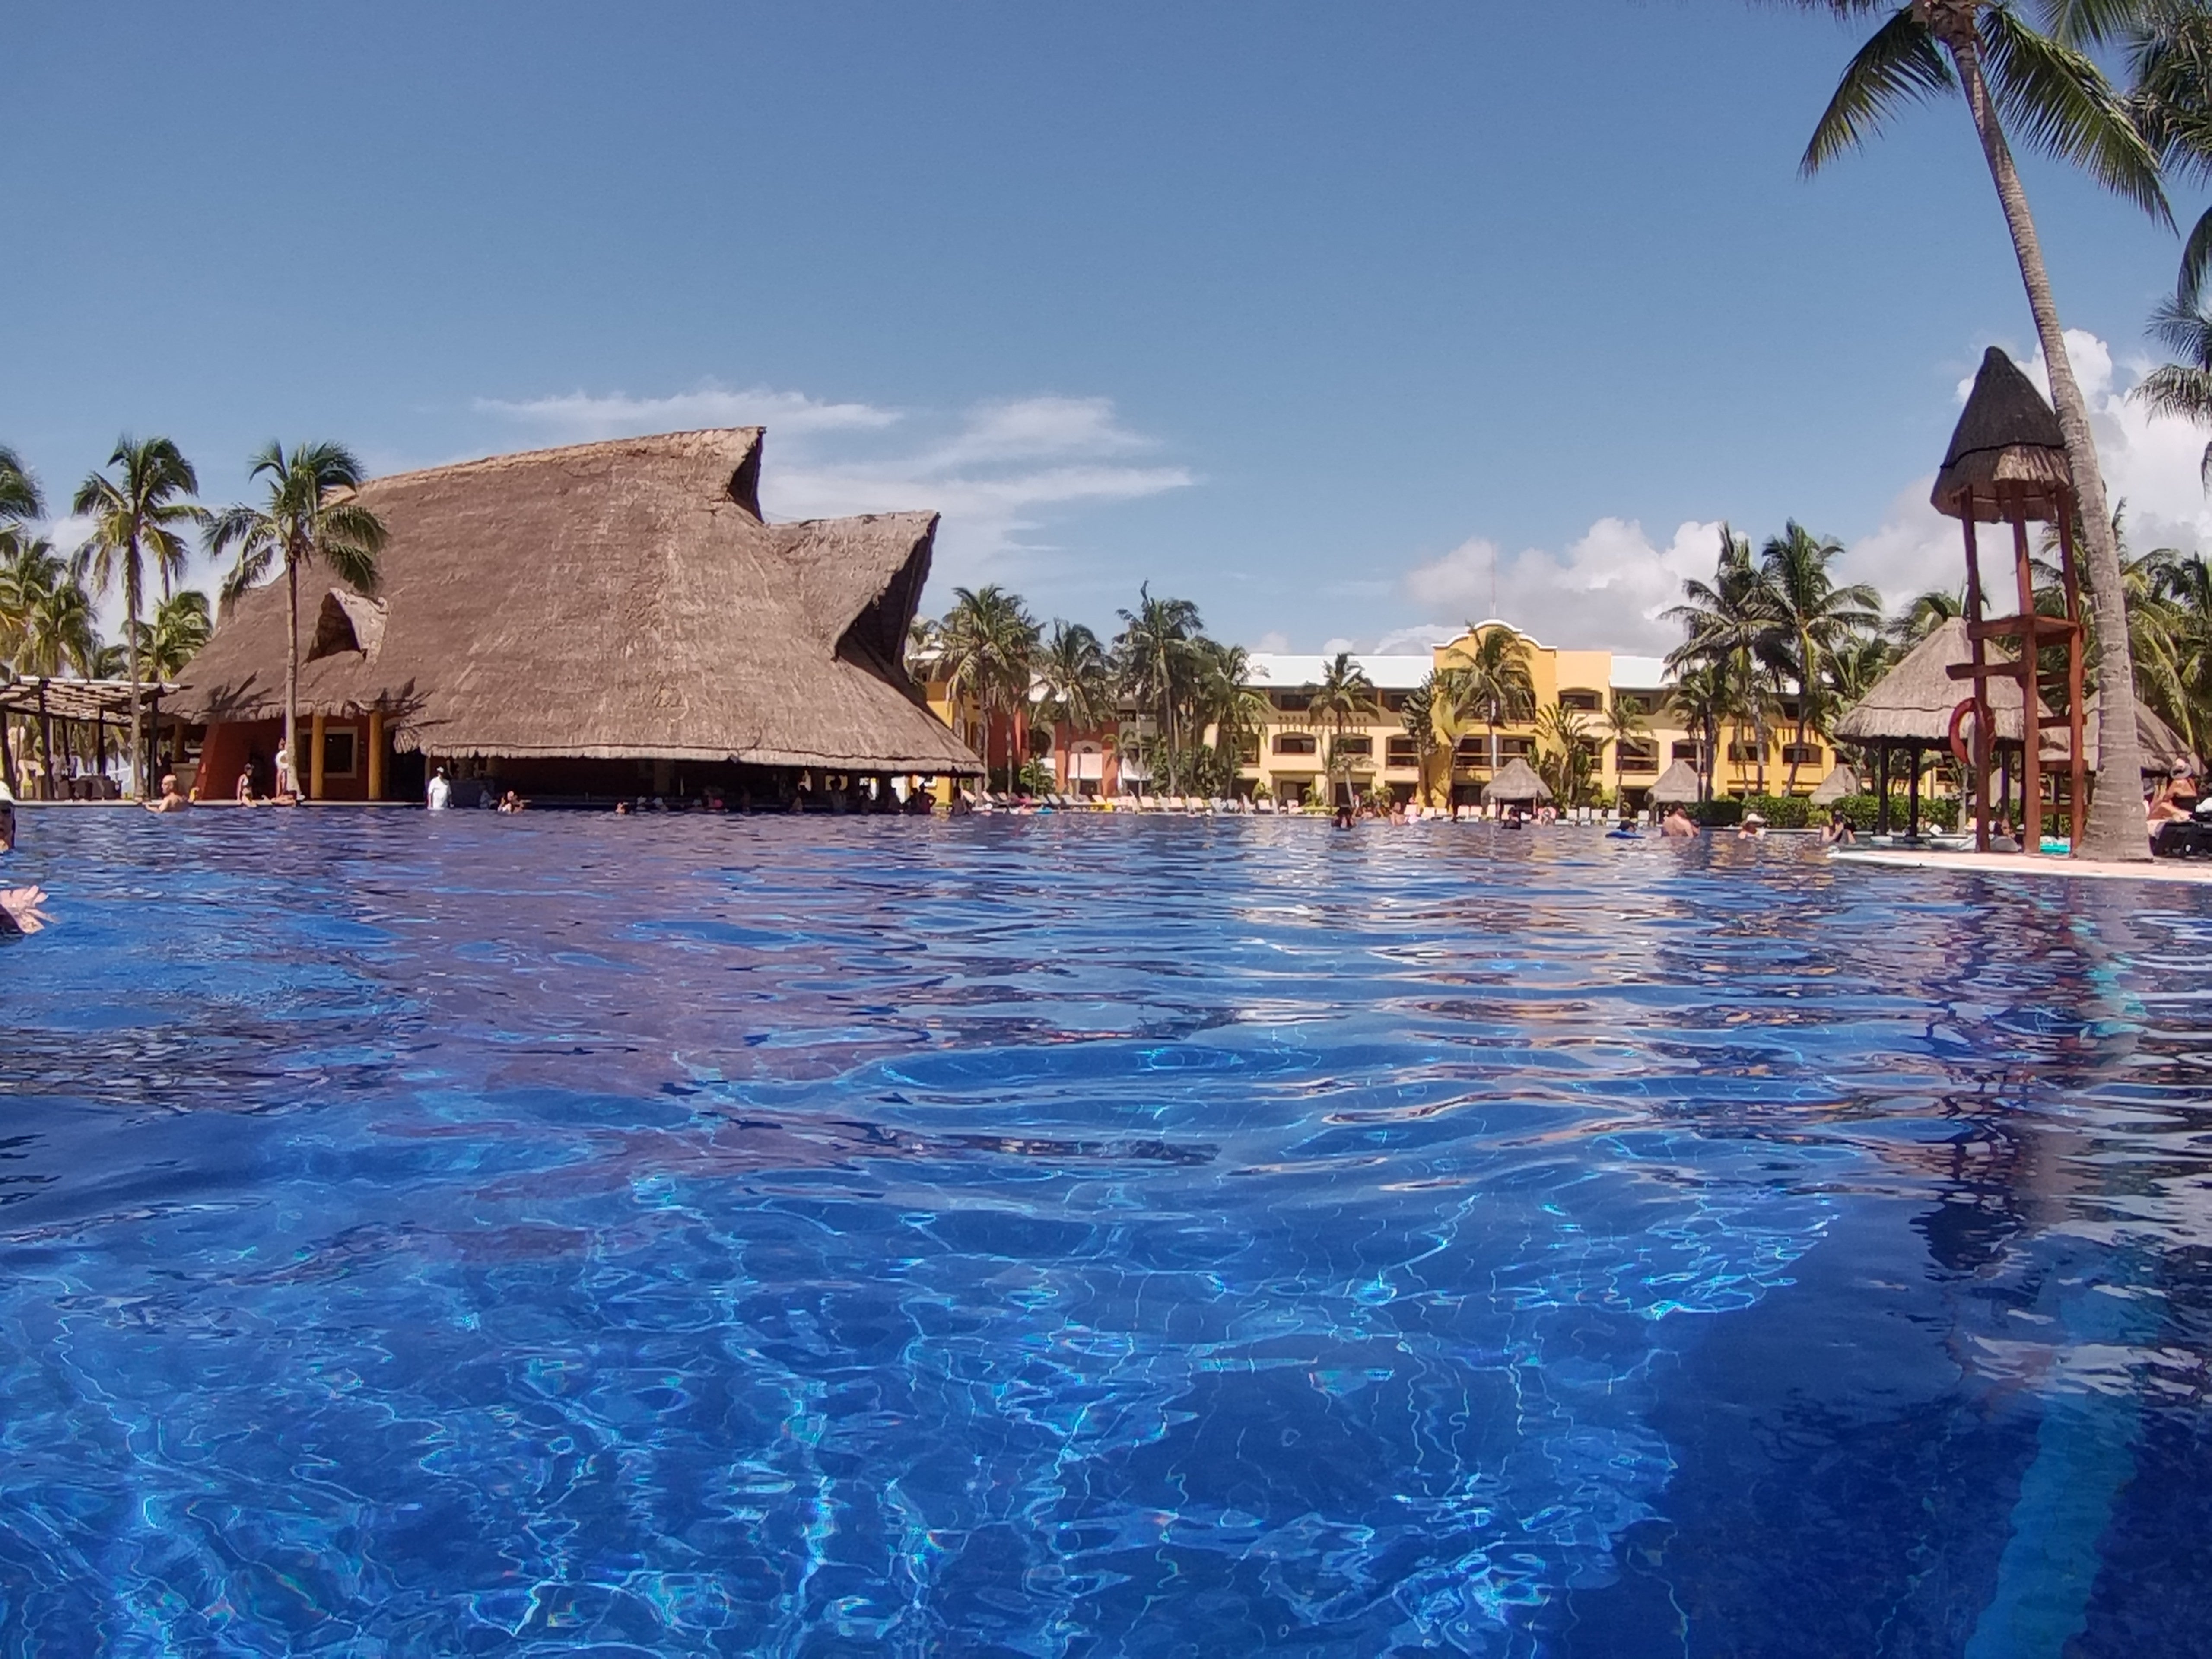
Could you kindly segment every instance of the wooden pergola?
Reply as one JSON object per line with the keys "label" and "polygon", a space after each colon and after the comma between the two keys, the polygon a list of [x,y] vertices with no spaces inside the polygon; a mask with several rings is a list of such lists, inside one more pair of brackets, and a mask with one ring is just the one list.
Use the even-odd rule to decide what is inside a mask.
{"label": "wooden pergola", "polygon": [[[52,724],[57,720],[92,726],[103,747],[106,728],[113,726],[119,734],[128,732],[131,726],[132,688],[128,680],[34,676],[0,678],[0,720],[13,716],[37,722],[41,732],[41,749],[50,750]],[[149,736],[161,698],[178,690],[173,683],[146,681],[137,686],[139,705],[148,713]],[[42,781],[43,792],[51,799],[54,780],[50,775]]]}

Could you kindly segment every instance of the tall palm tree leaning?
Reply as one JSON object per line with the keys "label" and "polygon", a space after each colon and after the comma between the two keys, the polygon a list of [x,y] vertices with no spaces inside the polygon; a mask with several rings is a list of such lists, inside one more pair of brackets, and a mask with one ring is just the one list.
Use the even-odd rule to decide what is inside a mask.
{"label": "tall palm tree leaning", "polygon": [[[167,598],[174,576],[182,574],[190,557],[182,528],[205,526],[209,514],[187,499],[198,493],[197,473],[172,440],[158,436],[139,441],[125,435],[118,440],[107,464],[116,476],[96,471],[86,477],[71,501],[72,513],[92,521],[91,532],[79,552],[89,558],[93,587],[103,596],[119,583],[125,603],[125,638],[136,637],[142,623],[146,560],[150,556]],[[134,654],[131,666],[131,702],[130,769],[134,793],[146,793],[144,722],[137,659]]]}
{"label": "tall palm tree leaning", "polygon": [[35,478],[14,449],[0,445],[0,533],[6,533],[15,526],[44,518],[43,496]]}
{"label": "tall palm tree leaning", "polygon": [[955,588],[955,602],[940,627],[941,665],[956,693],[975,697],[985,723],[983,757],[988,784],[994,716],[1003,714],[1009,718],[1008,784],[1012,772],[1012,716],[1024,707],[1030,692],[1032,665],[1041,631],[1018,596],[999,586],[990,584],[978,589]]}
{"label": "tall palm tree leaning", "polygon": [[[1783,663],[1796,684],[1796,754],[1802,756],[1809,731],[1827,731],[1827,665],[1847,641],[1877,629],[1881,622],[1880,594],[1868,584],[1837,585],[1828,566],[1844,551],[1839,541],[1816,537],[1792,520],[1783,535],[1769,538],[1761,551],[1762,576],[1771,599]],[[1795,793],[1800,761],[1792,757],[1788,765],[1786,789]]]}
{"label": "tall palm tree leaning", "polygon": [[149,624],[125,642],[130,653],[137,657],[137,670],[155,687],[150,702],[155,735],[155,748],[159,749],[161,685],[180,674],[211,637],[212,622],[207,595],[197,589],[185,589],[171,594],[158,605]]}
{"label": "tall palm tree leaning", "polygon": [[1180,752],[1178,709],[1199,668],[1203,623],[1199,608],[1190,600],[1150,595],[1148,583],[1141,584],[1137,611],[1118,611],[1123,627],[1113,647],[1124,684],[1139,705],[1156,718],[1164,745],[1168,793],[1179,793]]}
{"label": "tall palm tree leaning", "polygon": [[222,587],[226,604],[266,580],[280,566],[287,583],[289,630],[284,709],[284,751],[295,791],[300,776],[297,710],[300,658],[299,578],[301,568],[319,563],[362,594],[373,594],[380,580],[378,556],[386,539],[386,527],[376,514],[354,498],[364,475],[358,459],[343,446],[330,441],[300,445],[289,453],[274,441],[256,455],[250,477],[264,483],[261,506],[239,505],[213,516],[207,538],[210,554],[234,553],[235,562]]}
{"label": "tall palm tree leaning", "polygon": [[1325,665],[1322,676],[1312,691],[1306,713],[1309,722],[1328,720],[1333,730],[1328,762],[1332,776],[1336,773],[1340,763],[1346,726],[1352,720],[1368,719],[1376,706],[1374,686],[1363,668],[1352,660],[1348,652],[1340,652]]}
{"label": "tall palm tree leaning", "polygon": [[2100,703],[2097,783],[2081,852],[2106,859],[2148,860],[2142,824],[2133,668],[2126,644],[2125,599],[2088,412],[2072,369],[2039,241],[2000,116],[2033,148],[2082,167],[2100,184],[2170,224],[2155,155],[2094,63],[2071,41],[2115,31],[2124,15],[2148,9],[2156,0],[2038,0],[2041,11],[2067,38],[2039,32],[2022,20],[2011,0],[1786,0],[1799,8],[1850,18],[1889,14],[1848,65],[1802,160],[1808,175],[1865,141],[1901,102],[1962,90],[2011,236],[2063,434],[2086,549],[2093,605],[2101,638],[2118,642],[2100,654],[2097,676]]}

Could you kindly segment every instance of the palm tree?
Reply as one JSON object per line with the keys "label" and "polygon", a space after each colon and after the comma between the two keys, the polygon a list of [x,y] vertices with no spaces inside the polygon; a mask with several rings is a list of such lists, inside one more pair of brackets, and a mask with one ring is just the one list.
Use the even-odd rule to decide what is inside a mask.
{"label": "palm tree", "polygon": [[1195,666],[1190,712],[1193,732],[1201,733],[1211,726],[1213,740],[1202,754],[1207,775],[1202,780],[1206,793],[1226,796],[1236,793],[1243,744],[1263,732],[1273,713],[1267,695],[1251,684],[1249,653],[1244,647],[1223,644],[1200,635],[1193,642]]}
{"label": "palm tree", "polygon": [[1352,721],[1371,719],[1378,709],[1374,686],[1363,668],[1353,662],[1348,652],[1340,652],[1325,665],[1322,676],[1310,695],[1306,714],[1308,723],[1328,721],[1333,731],[1329,752],[1329,769],[1334,775],[1343,760],[1342,747],[1346,727]]}
{"label": "palm tree", "polygon": [[1477,635],[1473,649],[1455,652],[1453,659],[1437,677],[1437,701],[1445,711],[1445,723],[1455,733],[1462,723],[1480,714],[1488,736],[1488,769],[1494,777],[1499,759],[1497,728],[1500,724],[1524,721],[1534,717],[1535,696],[1527,641],[1511,628],[1501,624]]}
{"label": "palm tree", "polygon": [[[1723,524],[1714,580],[1710,584],[1694,578],[1684,582],[1684,602],[1662,614],[1685,626],[1685,641],[1665,661],[1678,676],[1699,665],[1715,667],[1727,684],[1727,718],[1736,723],[1739,739],[1747,720],[1758,741],[1758,787],[1764,793],[1769,700],[1759,683],[1760,668],[1773,665],[1784,638],[1779,603],[1753,558],[1750,542]],[[1710,793],[1713,757],[1706,757]]]}
{"label": "palm tree", "polygon": [[[1836,585],[1828,567],[1844,550],[1839,541],[1815,537],[1791,520],[1783,535],[1768,539],[1761,551],[1761,579],[1768,594],[1780,649],[1775,654],[1796,687],[1796,745],[1801,756],[1809,730],[1825,730],[1827,723],[1825,694],[1829,659],[1846,641],[1875,630],[1881,623],[1880,594],[1869,584]],[[1795,793],[1800,760],[1790,759],[1785,788]]]}
{"label": "palm tree", "polygon": [[985,727],[984,756],[987,775],[990,770],[996,716],[1006,715],[1010,727],[1007,766],[1009,788],[1013,768],[1010,721],[1026,707],[1031,685],[1031,668],[1041,630],[1019,597],[994,584],[977,589],[955,588],[955,602],[940,627],[941,665],[956,695],[974,696],[982,713]]}
{"label": "palm tree", "polygon": [[[80,552],[89,556],[93,586],[103,596],[119,582],[125,600],[126,635],[136,634],[142,620],[145,559],[150,556],[167,599],[173,578],[185,569],[190,556],[180,528],[208,523],[206,511],[183,498],[198,494],[197,473],[171,439],[157,436],[141,441],[120,437],[107,463],[117,476],[94,471],[82,482],[71,502],[72,514],[92,520],[92,532]],[[132,704],[130,767],[135,793],[144,793],[143,710],[139,708],[139,680],[134,659],[131,673]]]}
{"label": "palm tree", "polygon": [[1735,716],[1739,706],[1736,684],[1724,661],[1707,660],[1679,670],[1670,690],[1669,705],[1688,728],[1698,733],[1701,799],[1711,800],[1714,793],[1716,756],[1722,726]]}
{"label": "palm tree", "polygon": [[1594,739],[1583,712],[1561,702],[1554,702],[1538,712],[1534,722],[1540,747],[1539,771],[1563,805],[1580,805],[1591,776]]}
{"label": "palm tree", "polygon": [[137,654],[136,672],[154,685],[150,710],[156,751],[159,748],[161,685],[180,674],[211,637],[212,622],[207,595],[197,589],[185,589],[173,593],[159,605],[149,625],[126,641]]}
{"label": "palm tree", "polygon": [[1908,648],[1921,642],[1948,621],[1965,615],[1964,590],[1936,590],[1926,591],[1911,600],[1887,625],[1887,630],[1899,644]]}
{"label": "palm tree", "polygon": [[2167,562],[2157,574],[2159,595],[2171,614],[2174,678],[2179,695],[2172,723],[2194,750],[2202,756],[2212,749],[2212,568],[2203,555],[2192,555]]}
{"label": "palm tree", "polygon": [[[0,667],[11,672],[31,672],[26,658],[32,616],[45,594],[66,579],[68,568],[46,539],[26,537],[17,526],[0,532]],[[11,733],[13,717],[0,714],[0,781],[15,789],[17,781]]]}
{"label": "palm tree", "polygon": [[288,586],[288,653],[284,709],[284,749],[294,789],[301,775],[297,742],[298,674],[300,663],[299,576],[302,568],[319,563],[363,595],[374,593],[379,580],[378,556],[387,537],[379,515],[354,497],[362,481],[362,468],[349,450],[333,442],[296,445],[289,453],[274,441],[255,456],[250,477],[265,481],[263,506],[234,506],[214,517],[207,537],[212,556],[234,550],[235,562],[222,589],[226,603],[264,580],[280,564]]}
{"label": "palm tree", "polygon": [[1439,746],[1438,720],[1438,675],[1433,668],[1419,684],[1407,694],[1401,708],[1401,722],[1413,745],[1425,799],[1429,790],[1427,770],[1431,759]]}
{"label": "palm tree", "polygon": [[[27,573],[33,585],[21,596],[22,611],[15,658],[20,670],[44,679],[59,676],[66,667],[84,674],[99,646],[94,602],[82,584],[42,541],[26,550],[33,556]],[[43,687],[40,720],[41,757],[45,770],[44,793],[51,799],[55,773],[52,721],[43,710]]]}
{"label": "palm tree", "polygon": [[1202,622],[1197,605],[1188,600],[1150,596],[1148,584],[1143,584],[1137,610],[1118,611],[1124,628],[1115,641],[1114,652],[1125,688],[1139,704],[1155,717],[1164,748],[1168,792],[1179,793],[1180,749],[1178,713],[1198,666]]}
{"label": "palm tree", "polygon": [[0,445],[0,527],[43,519],[45,509],[41,491],[36,481],[14,449]]}
{"label": "palm tree", "polygon": [[1079,732],[1093,731],[1113,721],[1117,711],[1111,663],[1097,635],[1086,625],[1055,620],[1036,659],[1035,672],[1052,715]]}
{"label": "palm tree", "polygon": [[2151,0],[2041,0],[2045,16],[2057,18],[2070,39],[2037,32],[2002,0],[1797,0],[1799,7],[1847,17],[1890,14],[1850,63],[1802,158],[1808,175],[1869,138],[1900,103],[1956,89],[1962,92],[2010,234],[2067,448],[2077,507],[2083,521],[2093,606],[2112,647],[2098,663],[2100,714],[2099,778],[2081,851],[2108,859],[2148,860],[2136,787],[2139,775],[2132,665],[2126,647],[2125,599],[2088,412],[2071,367],[2038,235],[1999,113],[2002,110],[2031,147],[2086,169],[2096,181],[2172,223],[2159,180],[2159,159],[2096,64],[2076,44],[2109,35],[2148,11]]}
{"label": "palm tree", "polygon": [[1621,761],[1628,744],[1638,743],[1650,736],[1650,724],[1633,694],[1615,691],[1603,712],[1603,741],[1611,741],[1614,746],[1616,771],[1621,770]]}

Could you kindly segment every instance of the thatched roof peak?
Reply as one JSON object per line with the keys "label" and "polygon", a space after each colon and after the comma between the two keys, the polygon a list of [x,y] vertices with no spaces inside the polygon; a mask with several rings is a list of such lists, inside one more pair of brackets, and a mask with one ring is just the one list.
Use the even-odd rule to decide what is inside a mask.
{"label": "thatched roof peak", "polygon": [[1549,801],[1554,793],[1524,759],[1516,757],[1506,763],[1483,788],[1481,793],[1484,801],[1516,802],[1533,800]]}
{"label": "thatched roof peak", "polygon": [[[1972,660],[1965,619],[1953,617],[1934,630],[1884,675],[1870,691],[1837,721],[1834,735],[1847,742],[1896,742],[1932,746],[1948,744],[1952,715],[1959,702],[1972,694],[1971,682],[1951,679],[1948,668]],[[2018,743],[2022,738],[2021,690],[2016,678],[1993,677],[1988,684],[1999,738]],[[2010,661],[2008,654],[1990,645],[1984,659],[1994,665]]]}
{"label": "thatched roof peak", "polygon": [[1992,521],[2003,518],[1997,486],[2015,486],[2029,520],[2051,523],[2070,507],[2070,479],[2063,432],[2051,406],[2017,365],[2002,350],[1992,346],[1987,350],[1939,471],[1931,499],[1939,511],[1949,516]]}
{"label": "thatched roof peak", "polygon": [[[339,586],[302,608],[301,712],[344,717],[382,709],[397,747],[453,756],[721,760],[866,771],[975,773],[978,761],[921,704],[902,667],[903,644],[929,570],[937,515],[916,512],[767,526],[757,509],[762,429],[751,428],[616,440],[511,455],[372,479],[358,497],[384,519],[389,536],[374,601]],[[286,653],[284,586],[277,582],[240,597],[187,674],[177,710],[194,720],[255,720],[281,714]]]}
{"label": "thatched roof peak", "polygon": [[1840,763],[1823,779],[1808,797],[1809,805],[1815,806],[1827,806],[1847,797],[1867,793],[1854,768]]}
{"label": "thatched roof peak", "polygon": [[1702,784],[1698,773],[1689,762],[1678,759],[1660,776],[1651,791],[1652,801],[1662,805],[1694,803],[1701,798]]}

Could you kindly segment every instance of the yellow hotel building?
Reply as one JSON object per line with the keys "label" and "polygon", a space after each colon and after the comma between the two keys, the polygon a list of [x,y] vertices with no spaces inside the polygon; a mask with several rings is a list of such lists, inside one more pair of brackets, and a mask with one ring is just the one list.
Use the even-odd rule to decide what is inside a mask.
{"label": "yellow hotel building", "polygon": [[[1580,713],[1592,754],[1594,782],[1609,797],[1635,805],[1674,760],[1699,764],[1701,740],[1669,707],[1669,678],[1660,658],[1548,646],[1522,635],[1537,710],[1560,703]],[[1459,664],[1480,635],[1506,624],[1492,620],[1434,645],[1426,654],[1352,654],[1377,693],[1378,717],[1364,725],[1347,725],[1340,752],[1349,754],[1349,781],[1358,791],[1437,805],[1475,803],[1493,768],[1518,757],[1535,763],[1540,746],[1533,720],[1499,724],[1493,757],[1490,732],[1479,722],[1462,729],[1455,744],[1440,744],[1424,767],[1400,717],[1407,697],[1431,672]],[[1249,744],[1239,780],[1283,801],[1325,796],[1334,723],[1309,718],[1310,691],[1326,672],[1330,659],[1317,655],[1254,653],[1252,684],[1267,693],[1274,716],[1255,744]],[[1795,744],[1795,699],[1784,698],[1762,753],[1751,732],[1723,728],[1713,785],[1717,794],[1774,793],[1810,793],[1836,763],[1835,752],[1810,732],[1802,749]],[[1633,708],[1646,724],[1644,736],[1625,743],[1610,736],[1607,712],[1616,705]]]}

